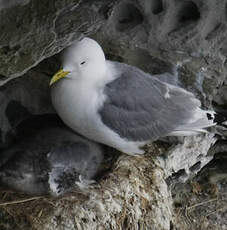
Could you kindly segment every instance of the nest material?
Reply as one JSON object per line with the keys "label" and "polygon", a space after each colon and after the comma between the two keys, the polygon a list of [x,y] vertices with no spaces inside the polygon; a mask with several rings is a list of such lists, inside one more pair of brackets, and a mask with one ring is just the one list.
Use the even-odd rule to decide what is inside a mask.
{"label": "nest material", "polygon": [[154,163],[155,155],[164,151],[164,149],[154,145],[147,147],[149,154],[140,157],[121,155],[115,163],[112,171],[95,185],[80,192],[76,191],[59,198],[39,197],[28,198],[16,193],[2,192],[1,203],[6,203],[0,207],[4,217],[10,215],[10,223],[20,229],[49,229],[79,229],[125,229],[169,229],[170,225],[172,200],[164,179],[164,174],[161,168]]}

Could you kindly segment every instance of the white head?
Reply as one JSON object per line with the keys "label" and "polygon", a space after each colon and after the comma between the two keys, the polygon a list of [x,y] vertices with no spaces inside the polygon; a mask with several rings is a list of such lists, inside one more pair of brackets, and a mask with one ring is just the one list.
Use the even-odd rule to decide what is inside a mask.
{"label": "white head", "polygon": [[83,38],[82,40],[78,42],[66,49],[66,50],[63,57],[63,69],[64,71],[68,71],[73,74],[69,74],[69,77],[74,78],[82,78],[86,80],[92,81],[93,80],[97,80],[97,78],[101,77],[105,74],[106,68],[105,56],[103,51],[100,45],[95,41],[89,38]]}
{"label": "white head", "polygon": [[83,38],[81,41],[77,42],[73,45],[66,49],[63,56],[63,69],[56,73],[51,80],[50,85],[54,84],[56,82],[62,78],[75,80],[80,81],[84,81],[90,83],[98,82],[100,78],[101,79],[105,78],[106,69],[106,65],[105,56],[103,51],[99,44],[95,41],[89,38]]}

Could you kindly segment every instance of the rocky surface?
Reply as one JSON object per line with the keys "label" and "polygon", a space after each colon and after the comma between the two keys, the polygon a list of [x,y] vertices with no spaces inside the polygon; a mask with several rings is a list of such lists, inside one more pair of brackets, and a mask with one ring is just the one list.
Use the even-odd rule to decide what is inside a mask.
{"label": "rocky surface", "polygon": [[162,155],[158,157],[161,166],[165,171],[168,177],[169,183],[173,183],[173,181],[178,182],[184,182],[190,178],[191,178],[198,172],[208,163],[212,160],[213,156],[209,150],[216,140],[215,141],[214,135],[210,133],[205,135],[186,137],[183,139],[183,143],[181,142],[177,144],[172,147],[166,152]]}
{"label": "rocky surface", "polygon": [[[108,58],[135,65],[150,73],[155,74],[161,79],[181,86],[193,92],[202,102],[204,108],[216,108],[223,111],[227,108],[226,82],[227,32],[226,27],[227,23],[226,0],[199,0],[195,1],[185,0],[180,1],[176,0],[112,0],[63,0],[51,1],[37,0],[11,1],[0,0],[0,85],[0,99],[1,103],[0,114],[0,149],[8,146],[11,142],[17,125],[32,114],[54,113],[50,102],[48,87],[49,78],[60,66],[60,55],[54,56],[74,41],[85,35],[95,38],[103,47]],[[214,179],[218,190],[218,200],[222,206],[226,207],[226,199],[222,194],[226,193],[226,169],[218,158],[225,159],[227,146],[224,140],[214,143],[217,139],[224,138],[227,134],[226,130],[218,127],[213,134],[168,141],[168,147],[156,157],[154,161],[157,166],[149,168],[146,159],[142,157],[140,162],[135,159],[126,156],[116,163],[114,172],[108,176],[106,181],[101,181],[102,189],[93,187],[87,200],[81,203],[78,195],[65,198],[55,201],[45,201],[57,206],[53,211],[49,206],[45,209],[37,204],[37,200],[25,205],[25,209],[31,211],[37,205],[33,215],[27,218],[35,229],[74,229],[81,229],[91,225],[96,229],[110,228],[119,229],[120,225],[124,229],[217,229],[210,223],[220,223],[219,229],[226,229],[224,209],[208,205],[211,196],[197,190],[204,191],[208,188],[213,188],[210,182],[204,187],[207,178],[214,178],[218,175],[218,180]],[[181,225],[182,220],[187,221],[182,215],[172,218],[170,213],[172,200],[167,190],[166,181],[172,191],[175,203],[181,203],[180,211],[185,210],[181,207],[192,206],[202,203],[193,214],[194,222],[190,220],[189,224]],[[5,213],[12,213],[12,208],[5,207],[1,212],[1,220],[10,220]],[[159,174],[159,180],[154,180],[143,172],[144,167],[154,175]],[[202,209],[207,209],[211,213],[204,213],[205,220],[210,219],[200,226],[201,222],[200,215]],[[196,175],[200,171],[193,184],[184,182]],[[106,223],[100,228],[95,228],[102,219]],[[149,195],[144,196],[144,189],[150,188]],[[179,190],[186,196],[178,199]],[[127,177],[122,171],[131,171]],[[2,201],[9,195],[2,194]],[[79,210],[83,210],[81,216],[77,214]],[[126,210],[121,209],[126,203]],[[20,226],[24,226],[20,218]],[[207,171],[211,176],[205,176]],[[158,226],[158,219],[162,226]],[[150,220],[146,219],[145,212]],[[162,75],[167,72],[172,74]],[[219,173],[220,167],[223,172]],[[11,229],[6,227],[2,229]]]}
{"label": "rocky surface", "polygon": [[0,58],[1,64],[0,68],[1,82],[4,83],[5,78],[20,76],[44,59],[57,53],[77,39],[78,39],[84,34],[95,31],[102,23],[102,15],[97,13],[96,2],[91,5],[78,0],[52,1],[39,1],[35,0],[27,1],[5,1],[4,0],[0,2],[0,27],[1,31],[0,40]]}
{"label": "rocky surface", "polygon": [[[195,178],[191,181],[185,184],[176,184],[172,189],[172,193],[174,200],[174,204],[176,212],[175,217],[176,229],[193,229],[222,230],[227,228],[227,202],[226,204],[227,195],[226,191],[227,187],[226,179],[227,175],[227,163],[226,152],[221,153],[218,151],[213,160],[203,168]],[[226,149],[226,143],[220,143],[215,147],[219,148],[221,146]]]}

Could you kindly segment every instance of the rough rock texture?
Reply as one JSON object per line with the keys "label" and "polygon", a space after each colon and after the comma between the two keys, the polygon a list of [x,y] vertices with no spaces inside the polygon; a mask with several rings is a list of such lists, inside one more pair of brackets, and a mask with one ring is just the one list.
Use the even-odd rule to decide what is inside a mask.
{"label": "rough rock texture", "polygon": [[83,34],[94,31],[101,25],[102,21],[101,15],[97,13],[96,4],[91,5],[87,3],[83,4],[83,1],[75,0],[71,0],[47,1],[43,0],[39,1],[35,0],[29,1],[21,1],[21,3],[17,1],[10,3],[6,3],[6,1],[0,2],[0,27],[1,31],[0,40],[0,73],[3,83],[5,78],[19,76],[26,72],[26,71],[39,63],[40,61],[57,53],[77,39]]}
{"label": "rough rock texture", "polygon": [[0,88],[0,96],[1,106],[0,111],[1,117],[0,121],[1,137],[2,138],[0,144],[5,145],[10,141],[10,134],[12,133],[12,129],[16,127],[22,120],[29,117],[29,115],[34,114],[53,113],[54,111],[51,106],[51,104],[48,85],[49,79],[46,75],[32,71],[28,75],[14,80],[9,82]]}
{"label": "rough rock texture", "polygon": [[177,181],[184,182],[201,170],[211,159],[212,161],[213,155],[209,151],[210,148],[215,141],[214,135],[210,132],[209,134],[197,136],[185,137],[182,143],[175,145],[162,155],[158,159],[160,160],[160,164],[165,171],[168,178],[172,182],[171,180],[175,180]]}
{"label": "rough rock texture", "polygon": [[[177,64],[181,73],[182,73],[179,80],[182,85],[195,93],[202,99],[205,105],[209,106],[214,94],[216,94],[216,87],[220,85],[224,80],[226,71],[225,66],[226,55],[225,50],[226,23],[225,1],[179,1],[175,0],[169,1],[120,1],[109,14],[107,22],[97,37],[102,43],[106,44],[106,50],[115,56],[120,56],[122,60],[142,67],[150,72],[163,72],[169,69],[168,64]],[[154,62],[156,60],[156,68],[153,68]]]}
{"label": "rough rock texture", "polygon": [[[213,106],[220,110],[227,110],[226,96],[227,46],[226,38],[227,34],[227,5],[225,0],[119,0],[112,1],[108,0],[61,0],[51,1],[39,0],[9,1],[1,0],[0,5],[0,85],[0,99],[1,103],[0,114],[0,147],[4,147],[10,143],[14,127],[31,114],[53,113],[48,94],[48,79],[59,67],[59,57],[51,57],[84,35],[91,36],[101,43],[108,58],[132,64],[137,66],[148,72],[158,74],[161,79],[180,85],[191,91],[201,100],[204,107],[209,108]],[[219,156],[224,160],[226,155],[226,141],[219,141],[208,151],[217,139],[227,135],[226,129],[217,128],[218,136],[212,134],[169,141],[171,147],[163,150],[158,157],[153,159],[156,164],[151,164],[147,157],[135,158],[124,156],[116,163],[114,171],[108,175],[106,179],[100,180],[100,187],[90,189],[87,201],[81,200],[79,195],[68,196],[57,201],[43,198],[22,205],[17,204],[18,209],[27,210],[19,215],[19,226],[25,230],[25,223],[31,223],[27,228],[44,229],[92,229],[87,227],[92,225],[93,229],[216,229],[212,222],[220,224],[217,229],[226,229],[225,215],[221,206],[213,209],[208,206],[209,195],[199,194],[200,186],[206,189],[212,187],[210,183],[204,187],[204,182],[208,179],[203,172],[209,172],[212,179],[220,168],[222,160],[215,160]],[[226,191],[226,168],[223,167],[222,179],[215,182],[218,187],[217,195],[222,206],[226,208],[226,199],[223,195]],[[5,224],[3,229],[15,229],[17,223],[8,216],[14,209],[4,205],[0,213],[1,220],[6,224],[8,219],[12,225]],[[198,211],[193,213],[194,222],[188,220],[187,211],[185,218],[177,213],[187,206],[199,207]],[[165,177],[172,192],[175,203],[181,203],[181,208],[176,210],[173,219],[171,215],[171,201],[165,181]],[[212,218],[201,225],[200,213],[203,209],[212,211]],[[201,173],[195,178],[194,185],[181,183],[192,177],[202,169]],[[177,194],[181,191],[186,196],[179,200]],[[0,196],[3,203],[8,195],[4,193]],[[210,219],[210,213],[204,213],[205,219]],[[95,228],[101,221],[105,222],[103,226]],[[211,163],[205,166],[212,158],[215,153],[215,159]],[[167,71],[174,75],[162,75]],[[42,203],[48,204],[44,209]],[[154,148],[153,154],[159,151]],[[9,81],[18,76],[22,77]],[[22,221],[25,216],[27,221]]]}
{"label": "rough rock texture", "polygon": [[172,194],[174,199],[175,213],[175,222],[177,229],[192,229],[223,230],[227,229],[227,202],[226,204],[227,194],[226,192],[227,186],[226,180],[227,176],[227,161],[226,152],[222,152],[220,155],[220,146],[226,150],[226,143],[220,143],[214,147],[213,151],[218,153],[210,163],[205,166],[193,180],[185,184],[176,184],[172,189]]}
{"label": "rough rock texture", "polygon": [[11,141],[14,134],[14,130],[18,124],[27,118],[31,115],[36,115],[40,114],[53,113],[55,112],[51,104],[49,92],[49,84],[50,78],[54,72],[58,70],[59,66],[59,59],[54,56],[48,59],[48,61],[44,61],[21,77],[9,82],[5,83],[4,86],[0,87],[0,100],[1,104],[0,111],[0,148],[8,145]]}

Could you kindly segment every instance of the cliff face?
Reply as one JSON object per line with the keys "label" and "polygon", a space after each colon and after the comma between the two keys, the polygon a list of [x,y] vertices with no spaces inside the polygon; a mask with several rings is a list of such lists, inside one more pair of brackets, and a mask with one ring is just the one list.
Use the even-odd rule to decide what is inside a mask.
{"label": "cliff face", "polygon": [[[227,41],[227,5],[225,0],[199,0],[195,1],[161,0],[113,0],[54,0],[35,0],[11,1],[0,0],[0,128],[0,149],[6,148],[12,145],[16,128],[21,122],[31,116],[55,112],[50,103],[48,82],[51,76],[60,68],[60,51],[85,35],[97,40],[103,47],[107,58],[135,65],[152,74],[159,74],[160,79],[182,86],[195,94],[201,101],[204,108],[213,108],[224,111],[227,107],[226,75]],[[78,194],[72,194],[56,201],[40,198],[45,205],[38,205],[37,200],[24,204],[27,213],[13,212],[17,220],[10,220],[11,228],[21,216],[26,217],[24,223],[20,218],[19,227],[26,223],[36,229],[175,229],[210,229],[202,226],[207,224],[213,229],[210,223],[216,221],[220,229],[226,229],[225,204],[221,207],[209,203],[205,206],[195,206],[211,211],[203,214],[206,218],[202,222],[194,205],[214,199],[222,203],[226,200],[223,196],[226,191],[226,167],[222,165],[226,160],[226,141],[216,140],[227,135],[226,130],[220,127],[205,136],[188,137],[181,140],[170,139],[171,147],[163,148],[162,142],[149,149],[150,155],[138,159],[122,155],[109,175],[100,181],[100,186],[89,188],[81,201]],[[194,223],[190,218],[175,214],[170,192],[171,188],[177,211],[192,206]],[[2,206],[2,227],[9,221],[7,214],[12,212],[13,206]],[[217,187],[216,193],[205,194],[207,187]],[[23,206],[16,204],[18,211]],[[6,194],[2,193],[2,204]],[[179,192],[186,195],[179,198]],[[4,160],[2,155],[1,166]],[[183,226],[178,225],[185,222]]]}

